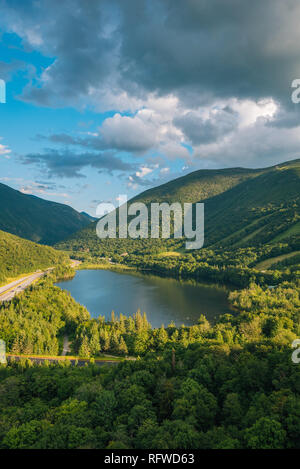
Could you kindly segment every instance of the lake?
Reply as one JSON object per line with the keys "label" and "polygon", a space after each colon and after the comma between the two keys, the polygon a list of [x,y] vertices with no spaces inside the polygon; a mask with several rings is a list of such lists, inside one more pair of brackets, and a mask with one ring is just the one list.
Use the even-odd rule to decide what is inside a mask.
{"label": "lake", "polygon": [[55,283],[59,287],[70,292],[72,297],[87,308],[92,317],[104,316],[109,320],[112,309],[116,315],[121,313],[127,316],[131,315],[140,309],[142,313],[146,312],[148,320],[154,328],[159,327],[163,324],[167,326],[172,320],[178,326],[195,324],[201,314],[205,315],[209,321],[213,321],[220,314],[230,312],[229,305],[227,300],[228,290],[224,287],[213,284],[203,284],[192,281],[184,281],[145,274],[120,273],[108,270],[79,270],[73,279]]}

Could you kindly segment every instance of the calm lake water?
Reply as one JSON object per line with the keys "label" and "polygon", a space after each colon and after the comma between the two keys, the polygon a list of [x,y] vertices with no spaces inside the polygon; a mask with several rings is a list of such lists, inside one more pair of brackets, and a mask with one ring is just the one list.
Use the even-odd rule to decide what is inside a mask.
{"label": "calm lake water", "polygon": [[142,313],[146,312],[148,320],[154,328],[160,327],[162,323],[166,326],[173,320],[177,326],[195,324],[201,314],[205,314],[208,320],[212,321],[221,313],[230,312],[229,305],[227,299],[228,291],[225,287],[208,284],[201,284],[190,281],[183,281],[151,275],[120,273],[107,270],[79,270],[73,279],[57,283],[56,285],[70,292],[73,298],[88,309],[92,317],[104,316],[109,320],[112,309],[117,314],[131,315],[140,309]]}

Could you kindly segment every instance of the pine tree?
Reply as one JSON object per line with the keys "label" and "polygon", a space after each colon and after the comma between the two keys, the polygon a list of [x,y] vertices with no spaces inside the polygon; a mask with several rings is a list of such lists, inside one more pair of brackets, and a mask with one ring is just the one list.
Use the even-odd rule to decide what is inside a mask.
{"label": "pine tree", "polygon": [[98,329],[96,322],[92,326],[90,333],[91,333],[90,341],[89,346],[90,344],[90,350],[92,355],[97,355],[97,353],[99,353],[101,349],[100,345],[100,341]]}
{"label": "pine tree", "polygon": [[16,355],[20,354],[21,348],[19,336],[15,336],[17,337],[14,339],[11,351],[12,354],[16,354]]}
{"label": "pine tree", "polygon": [[84,336],[80,347],[79,350],[79,356],[82,357],[90,357],[90,349],[87,336]]}
{"label": "pine tree", "polygon": [[128,350],[127,346],[123,337],[121,336],[119,344],[119,353],[123,355],[127,355],[128,354]]}

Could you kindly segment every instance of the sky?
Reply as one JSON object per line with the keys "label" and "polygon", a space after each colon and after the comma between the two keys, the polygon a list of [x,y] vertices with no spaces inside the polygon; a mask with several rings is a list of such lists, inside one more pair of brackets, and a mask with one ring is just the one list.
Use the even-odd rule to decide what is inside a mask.
{"label": "sky", "polygon": [[117,202],[119,194],[127,194],[128,199],[140,192],[195,170],[235,167],[265,167],[296,158],[300,156],[300,105],[291,101],[292,81],[300,77],[300,4],[298,0],[225,0],[46,0],[0,0],[0,78],[6,82],[6,103],[0,103],[0,181],[23,192],[70,205],[76,209],[94,215],[99,202]]}

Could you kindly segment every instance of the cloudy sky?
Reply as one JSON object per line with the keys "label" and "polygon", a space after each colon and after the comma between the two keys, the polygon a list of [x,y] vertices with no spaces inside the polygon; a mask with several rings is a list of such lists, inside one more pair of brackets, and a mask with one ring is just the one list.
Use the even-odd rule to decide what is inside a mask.
{"label": "cloudy sky", "polygon": [[101,201],[115,201],[119,194],[126,194],[130,197],[143,190],[197,169],[240,166],[249,167],[267,166],[300,157],[300,106],[291,102],[291,82],[300,76],[300,2],[295,0],[97,0],[0,0],[0,78],[7,82],[7,103],[0,106],[0,181],[26,193],[69,204],[78,209],[94,214],[96,205]]}

